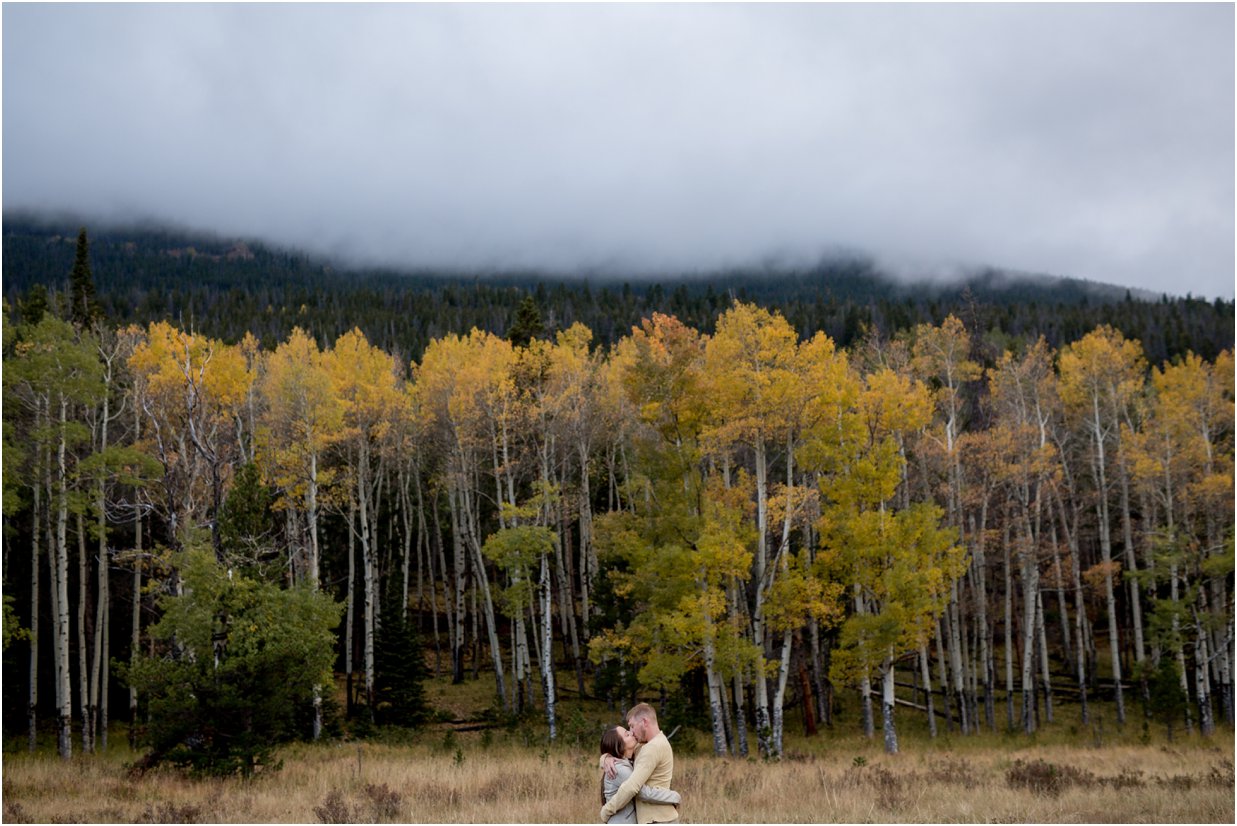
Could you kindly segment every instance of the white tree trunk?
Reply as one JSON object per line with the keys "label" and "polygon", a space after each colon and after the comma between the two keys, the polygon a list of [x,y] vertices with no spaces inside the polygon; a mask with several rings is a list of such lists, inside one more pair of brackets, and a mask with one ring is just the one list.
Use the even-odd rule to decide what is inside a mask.
{"label": "white tree trunk", "polygon": [[541,610],[542,628],[542,667],[546,714],[550,741],[555,742],[557,734],[556,719],[556,695],[552,638],[552,606],[551,597],[552,593],[550,572],[547,554],[541,554],[541,592],[542,606]]}
{"label": "white tree trunk", "polygon": [[[1172,606],[1172,638],[1175,642],[1174,647],[1174,652],[1179,674],[1181,688],[1184,696],[1188,698],[1189,692],[1187,670],[1179,618],[1179,579],[1177,563],[1173,562],[1170,566],[1170,598]],[[1193,716],[1187,702],[1185,712],[1186,732],[1193,732]]]}
{"label": "white tree trunk", "polygon": [[72,755],[71,733],[72,715],[72,693],[70,663],[70,618],[69,614],[67,529],[68,507],[66,452],[68,400],[61,396],[59,416],[59,438],[57,450],[57,485],[58,491],[56,533],[56,554],[52,572],[56,623],[54,650],[56,664],[58,720],[58,748],[60,756],[67,761]]}
{"label": "white tree trunk", "polygon": [[[318,526],[318,505],[317,501],[318,489],[317,450],[310,450],[310,472],[305,494],[306,516],[310,539],[309,546],[308,574],[312,591],[318,591],[320,580],[320,556]],[[312,738],[315,742],[320,739],[322,730],[322,687],[316,684],[313,688],[312,702],[313,708]]]}
{"label": "white tree trunk", "polygon": [[467,586],[468,582],[467,569],[468,564],[463,533],[464,517],[460,500],[459,486],[465,483],[457,478],[449,489],[449,501],[452,518],[452,538],[454,597],[454,626],[455,633],[452,640],[452,657],[453,683],[462,683],[464,676],[464,652],[466,644],[467,624]]}
{"label": "white tree trunk", "polygon": [[[140,646],[140,622],[142,575],[142,547],[143,543],[141,514],[139,509],[134,521],[135,541],[135,551],[132,584],[133,597],[130,615],[130,667],[136,664]],[[136,749],[137,743],[138,699],[137,689],[131,685],[129,689],[129,740],[131,749]]]}
{"label": "white tree trunk", "polygon": [[349,693],[348,702],[350,708],[352,700],[352,682],[354,671],[354,657],[353,659],[355,624],[355,561],[356,513],[355,498],[350,498],[348,517],[348,553],[345,637],[345,671]]}
{"label": "white tree trunk", "polygon": [[401,537],[401,557],[402,579],[400,608],[402,617],[407,621],[410,589],[411,565],[411,554],[413,538],[411,502],[408,493],[408,485],[404,466],[401,464],[397,483],[398,489],[398,495],[397,500],[399,507],[402,530]]}
{"label": "white tree trunk", "polygon": [[762,439],[757,439],[754,444],[757,503],[757,548],[753,578],[759,588],[763,580],[768,559],[767,535],[768,531],[768,480],[766,447]]}
{"label": "white tree trunk", "polygon": [[[28,710],[28,741],[29,751],[33,753],[37,746],[37,718],[39,649],[40,569],[40,544],[42,508],[41,508],[42,478],[37,478],[33,485],[32,506],[31,582],[31,600],[29,675]],[[36,454],[41,461],[44,455],[41,448],[36,450]],[[36,428],[41,419],[36,413]],[[41,476],[41,471],[35,475]]]}
{"label": "white tree trunk", "polygon": [[[108,664],[107,659],[107,629],[110,606],[109,567],[107,543],[106,496],[105,482],[101,479],[97,481],[96,496],[98,554],[97,559],[97,599],[95,616],[93,656],[89,690],[88,717],[92,743],[99,737],[106,749],[106,716]],[[98,451],[105,451],[108,446],[108,430],[110,411],[111,362],[107,361],[107,366],[99,427]],[[96,719],[99,725],[96,730]]]}
{"label": "white tree trunk", "polygon": [[937,732],[932,685],[929,663],[929,657],[926,644],[921,644],[919,651],[919,659],[921,671],[921,677],[925,692],[928,728],[930,737],[935,739]]}
{"label": "white tree trunk", "polygon": [[1211,737],[1215,731],[1214,719],[1211,696],[1211,688],[1209,672],[1209,646],[1207,629],[1196,608],[1194,612],[1196,632],[1195,657],[1195,678],[1196,696],[1199,709],[1200,733],[1205,737]]}
{"label": "white tree trunk", "polygon": [[462,516],[466,533],[466,542],[472,551],[472,560],[478,588],[481,597],[492,662],[495,672],[497,694],[502,702],[507,703],[504,673],[501,650],[498,637],[491,590],[487,571],[484,564],[476,521],[476,513],[471,501],[471,491],[464,487],[459,493],[464,507]]}
{"label": "white tree trunk", "polygon": [[1004,574],[1004,651],[1007,718],[1007,728],[1012,731],[1015,727],[1014,704],[1014,693],[1015,689],[1013,659],[1014,655],[1013,634],[1013,584],[1009,530],[1007,526],[1004,536],[1003,548]]}
{"label": "white tree trunk", "polygon": [[586,645],[589,639],[589,621],[591,613],[591,588],[593,578],[598,568],[597,558],[592,536],[592,508],[589,475],[589,461],[587,445],[583,442],[579,445],[580,473],[579,527],[580,534],[581,592],[581,613],[582,621],[581,632]]}
{"label": "white tree trunk", "polygon": [[106,752],[108,747],[109,704],[107,687],[110,679],[110,634],[109,629],[110,605],[105,613],[103,625],[100,633],[103,639],[102,654],[102,673],[101,677],[102,695],[99,702],[99,718],[100,722],[99,737],[101,748]]}
{"label": "white tree trunk", "polygon": [[970,734],[970,726],[965,675],[962,658],[962,634],[958,595],[958,584],[956,580],[951,583],[950,600],[947,610],[947,625],[949,636],[950,661],[962,734]]}
{"label": "white tree trunk", "polygon": [[1040,665],[1045,703],[1045,718],[1048,723],[1054,722],[1054,702],[1048,653],[1042,593],[1037,587],[1036,596],[1036,612],[1037,632],[1039,643]]}
{"label": "white tree trunk", "polygon": [[866,670],[860,680],[861,707],[862,727],[864,736],[869,739],[874,738],[874,718],[871,700],[871,680]]}
{"label": "white tree trunk", "polygon": [[723,708],[721,681],[716,669],[712,622],[706,618],[707,627],[705,634],[703,649],[708,692],[713,741],[713,751],[715,756],[723,756],[727,751],[727,743],[725,729],[725,716]]}
{"label": "white tree trunk", "polygon": [[1028,526],[1022,547],[1020,551],[1023,587],[1023,607],[1021,685],[1022,698],[1021,721],[1023,731],[1028,734],[1033,733],[1036,727],[1034,708],[1035,693],[1034,676],[1034,664],[1036,620],[1036,596],[1038,592],[1038,567],[1032,543],[1033,539]]}
{"label": "white tree trunk", "polygon": [[309,530],[310,541],[309,545],[310,557],[308,566],[311,585],[314,591],[318,590],[320,578],[319,516],[318,505],[318,484],[317,451],[311,451],[310,458],[310,472],[305,496],[307,521]]}
{"label": "white tree trunk", "polygon": [[90,686],[90,707],[98,716],[100,723],[98,730],[98,738],[106,742],[106,729],[104,721],[106,717],[107,633],[110,593],[110,589],[107,551],[104,539],[100,539],[99,565],[97,575],[97,596],[93,659]]}
{"label": "white tree trunk", "polygon": [[783,755],[784,705],[785,693],[788,677],[793,641],[793,632],[789,629],[784,632],[782,649],[772,710],[772,740],[773,756],[779,760]]}
{"label": "white tree trunk", "polygon": [[1054,522],[1051,529],[1051,546],[1053,571],[1057,586],[1056,591],[1061,622],[1062,642],[1064,659],[1068,662],[1072,657],[1072,645],[1070,629],[1070,617],[1063,570],[1060,559],[1059,544],[1056,526]]}
{"label": "white tree trunk", "polygon": [[757,650],[758,659],[756,672],[753,676],[757,740],[759,753],[766,758],[772,756],[771,729],[767,680],[763,671],[765,642],[764,637],[763,602],[758,592],[757,597],[757,608],[752,621],[753,641]]}
{"label": "white tree trunk", "polygon": [[[991,631],[987,610],[988,597],[985,544],[988,503],[985,498],[981,510],[980,527],[978,531],[972,530],[974,552],[973,569],[975,573],[977,620],[977,629],[979,637],[979,658],[983,676],[984,706],[985,721],[990,729],[995,729],[994,714],[994,668],[990,637]],[[975,729],[979,729],[979,720],[975,719]]]}
{"label": "white tree trunk", "polygon": [[1074,593],[1075,653],[1076,676],[1080,701],[1080,720],[1083,725],[1089,724],[1089,708],[1087,692],[1086,665],[1086,657],[1087,647],[1085,639],[1086,617],[1084,595],[1081,576],[1081,567],[1076,531],[1071,530],[1064,503],[1058,494],[1055,498],[1060,524],[1070,550],[1071,578]]}
{"label": "white tree trunk", "polygon": [[94,709],[90,700],[90,683],[89,654],[91,643],[87,634],[87,599],[89,588],[89,553],[86,539],[85,520],[82,513],[78,512],[75,516],[78,551],[78,603],[76,612],[78,677],[77,681],[78,705],[82,717],[81,724],[81,736],[83,753],[92,753],[94,749],[93,739],[94,729]]}
{"label": "white tree trunk", "polygon": [[[753,571],[753,580],[755,584],[755,605],[752,614],[752,627],[753,641],[758,651],[759,663],[763,665],[765,654],[764,602],[763,582],[767,561],[768,504],[767,499],[767,463],[764,442],[758,439],[754,445],[757,494],[757,547]],[[772,724],[770,713],[767,681],[762,667],[758,667],[754,676],[756,722],[758,747],[762,757],[772,757]]]}
{"label": "white tree trunk", "polygon": [[[528,688],[527,684],[529,677],[526,665],[529,661],[527,636],[525,626],[525,612],[522,605],[515,613],[514,622],[512,632],[513,637],[512,660],[514,707],[517,713],[522,712],[528,697]],[[521,581],[520,571],[516,569],[512,575],[512,588],[519,588]]]}
{"label": "white tree trunk", "polygon": [[1097,516],[1102,558],[1105,568],[1104,585],[1107,610],[1111,665],[1115,688],[1116,711],[1118,724],[1124,725],[1125,716],[1120,657],[1118,621],[1112,572],[1112,557],[1111,526],[1109,520],[1108,491],[1104,438],[1099,416],[1098,399],[1093,403],[1093,443],[1095,450],[1093,466],[1097,487]]}
{"label": "white tree trunk", "polygon": [[[1118,466],[1121,470],[1120,482],[1125,568],[1129,575],[1138,572],[1133,536],[1129,490],[1130,484],[1124,458],[1119,450]],[[1134,658],[1136,664],[1142,664],[1145,658],[1144,628],[1141,601],[1141,587],[1133,576],[1126,576],[1132,616],[1132,629],[1134,640]]]}
{"label": "white tree trunk", "polygon": [[882,675],[882,712],[884,743],[885,752],[889,754],[895,754],[899,752],[894,717],[895,703],[896,699],[895,690],[895,671],[892,657],[887,657],[881,667]]}
{"label": "white tree trunk", "polygon": [[370,484],[369,479],[369,447],[363,443],[360,456],[360,467],[357,480],[358,516],[360,524],[360,540],[362,556],[363,596],[363,652],[364,686],[368,717],[373,721],[375,700],[374,647],[375,619],[375,550],[372,546],[369,507]]}

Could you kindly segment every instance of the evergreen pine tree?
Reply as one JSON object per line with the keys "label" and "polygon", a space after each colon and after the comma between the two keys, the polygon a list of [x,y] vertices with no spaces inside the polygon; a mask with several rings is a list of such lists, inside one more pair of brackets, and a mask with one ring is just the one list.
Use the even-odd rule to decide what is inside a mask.
{"label": "evergreen pine tree", "polygon": [[1168,656],[1163,656],[1151,675],[1147,700],[1148,715],[1163,724],[1169,741],[1173,741],[1174,723],[1184,720],[1189,700],[1181,684],[1181,675],[1176,663]]}
{"label": "evergreen pine tree", "polygon": [[35,283],[28,291],[24,299],[19,302],[19,308],[21,312],[21,319],[23,323],[33,327],[39,323],[48,309],[49,305],[46,287],[40,283]]}
{"label": "evergreen pine tree", "polygon": [[149,720],[142,737],[152,749],[135,764],[140,771],[168,761],[204,775],[252,775],[259,767],[278,768],[277,745],[297,737],[297,721],[312,702],[313,686],[330,679],[335,633],[343,607],[323,592],[301,587],[289,588],[249,578],[218,563],[208,545],[200,542],[176,559],[184,582],[184,594],[160,597],[161,618],[149,631],[163,649],[154,655],[140,654],[133,664],[120,664],[121,679],[138,689],[148,702]]}
{"label": "evergreen pine tree", "polygon": [[415,629],[398,610],[384,616],[378,631],[375,659],[375,719],[379,724],[406,727],[413,727],[424,721],[429,711],[423,685],[427,672],[421,640]]}
{"label": "evergreen pine tree", "polygon": [[544,334],[544,330],[540,311],[537,303],[531,295],[526,295],[517,309],[515,319],[508,332],[507,338],[514,347],[527,347],[531,340]]}
{"label": "evergreen pine tree", "polygon": [[229,566],[234,567],[248,575],[263,579],[277,578],[281,567],[287,561],[282,559],[275,540],[277,529],[273,508],[274,492],[262,482],[260,469],[250,461],[235,470],[233,482],[218,516],[220,540],[224,558]]}
{"label": "evergreen pine tree", "polygon": [[96,298],[94,281],[89,259],[89,244],[85,227],[79,229],[74,262],[70,277],[71,319],[74,326],[81,328],[89,327],[94,318],[100,313]]}

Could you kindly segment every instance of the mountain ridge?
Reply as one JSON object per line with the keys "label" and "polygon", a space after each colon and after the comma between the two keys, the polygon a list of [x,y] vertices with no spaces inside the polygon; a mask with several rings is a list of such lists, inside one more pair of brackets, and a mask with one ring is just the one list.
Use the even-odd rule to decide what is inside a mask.
{"label": "mountain ridge", "polygon": [[837,257],[799,268],[766,265],[647,278],[592,273],[571,277],[527,270],[498,271],[360,268],[256,239],[193,231],[152,222],[85,224],[76,216],[38,216],[13,212],[4,213],[3,290],[10,305],[19,309],[24,295],[37,283],[55,292],[63,287],[71,267],[78,226],[87,227],[99,301],[115,323],[144,323],[163,318],[232,341],[251,331],[267,343],[283,339],[294,325],[311,330],[323,344],[356,325],[376,342],[415,357],[431,338],[476,327],[504,335],[523,296],[535,297],[550,333],[578,321],[588,324],[599,344],[612,343],[652,311],[668,312],[708,333],[717,315],[736,298],[780,310],[803,337],[822,329],[843,347],[873,328],[886,335],[957,314],[975,331],[1026,341],[1043,334],[1053,346],[1073,340],[1103,322],[1115,323],[1127,336],[1140,338],[1153,362],[1191,349],[1207,357],[1232,344],[1232,302],[1174,298],[1079,279],[984,269],[959,282],[900,281],[859,256]]}
{"label": "mountain ridge", "polygon": [[[857,268],[894,290],[947,291],[968,286],[999,290],[1027,284],[1049,288],[1066,287],[1098,299],[1124,299],[1126,291],[1138,300],[1158,300],[1163,294],[1138,288],[1062,275],[980,266],[948,276],[915,275],[898,277],[882,269],[871,256],[843,252],[820,256],[813,265],[767,263],[689,270],[666,269],[658,274],[590,267],[561,272],[547,268],[463,268],[354,264],[332,256],[251,236],[222,233],[155,221],[99,221],[68,214],[9,211],[3,215],[4,231],[47,231],[74,242],[78,227],[88,228],[92,242],[136,235],[148,238],[163,237],[182,246],[170,246],[164,251],[174,257],[199,255],[213,260],[222,257],[253,257],[252,246],[277,255],[292,255],[320,265],[329,271],[413,277],[437,276],[449,280],[488,279],[577,283],[587,281],[596,285],[639,283],[687,284],[724,281],[736,278],[746,281],[762,278],[774,279]],[[212,253],[198,247],[212,247]]]}

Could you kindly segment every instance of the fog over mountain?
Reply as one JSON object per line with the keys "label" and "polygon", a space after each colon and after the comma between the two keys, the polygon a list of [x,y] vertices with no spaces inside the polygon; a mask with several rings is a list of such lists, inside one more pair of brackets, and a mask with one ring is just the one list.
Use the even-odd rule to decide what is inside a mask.
{"label": "fog over mountain", "polygon": [[871,254],[885,272],[952,275],[977,266],[1064,275],[1161,292],[1231,298],[1234,294],[1233,11],[1232,5],[551,5],[118,5],[6,4],[3,8],[3,199],[5,209],[66,210],[118,220],[149,219],[270,241],[362,263],[409,267],[687,272],[763,263],[797,265],[837,252]]}

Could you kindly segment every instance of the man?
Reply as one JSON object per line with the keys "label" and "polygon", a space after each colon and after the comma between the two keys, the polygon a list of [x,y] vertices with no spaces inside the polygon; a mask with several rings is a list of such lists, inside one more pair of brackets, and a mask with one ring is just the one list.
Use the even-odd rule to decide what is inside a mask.
{"label": "man", "polygon": [[603,823],[635,797],[637,821],[641,824],[662,823],[676,823],[678,819],[678,809],[670,804],[646,802],[637,797],[641,786],[646,785],[666,789],[670,789],[673,772],[673,754],[669,741],[659,728],[655,710],[647,703],[640,703],[630,709],[627,715],[627,725],[641,745],[636,755],[631,775],[619,788],[601,810],[600,816]]}

